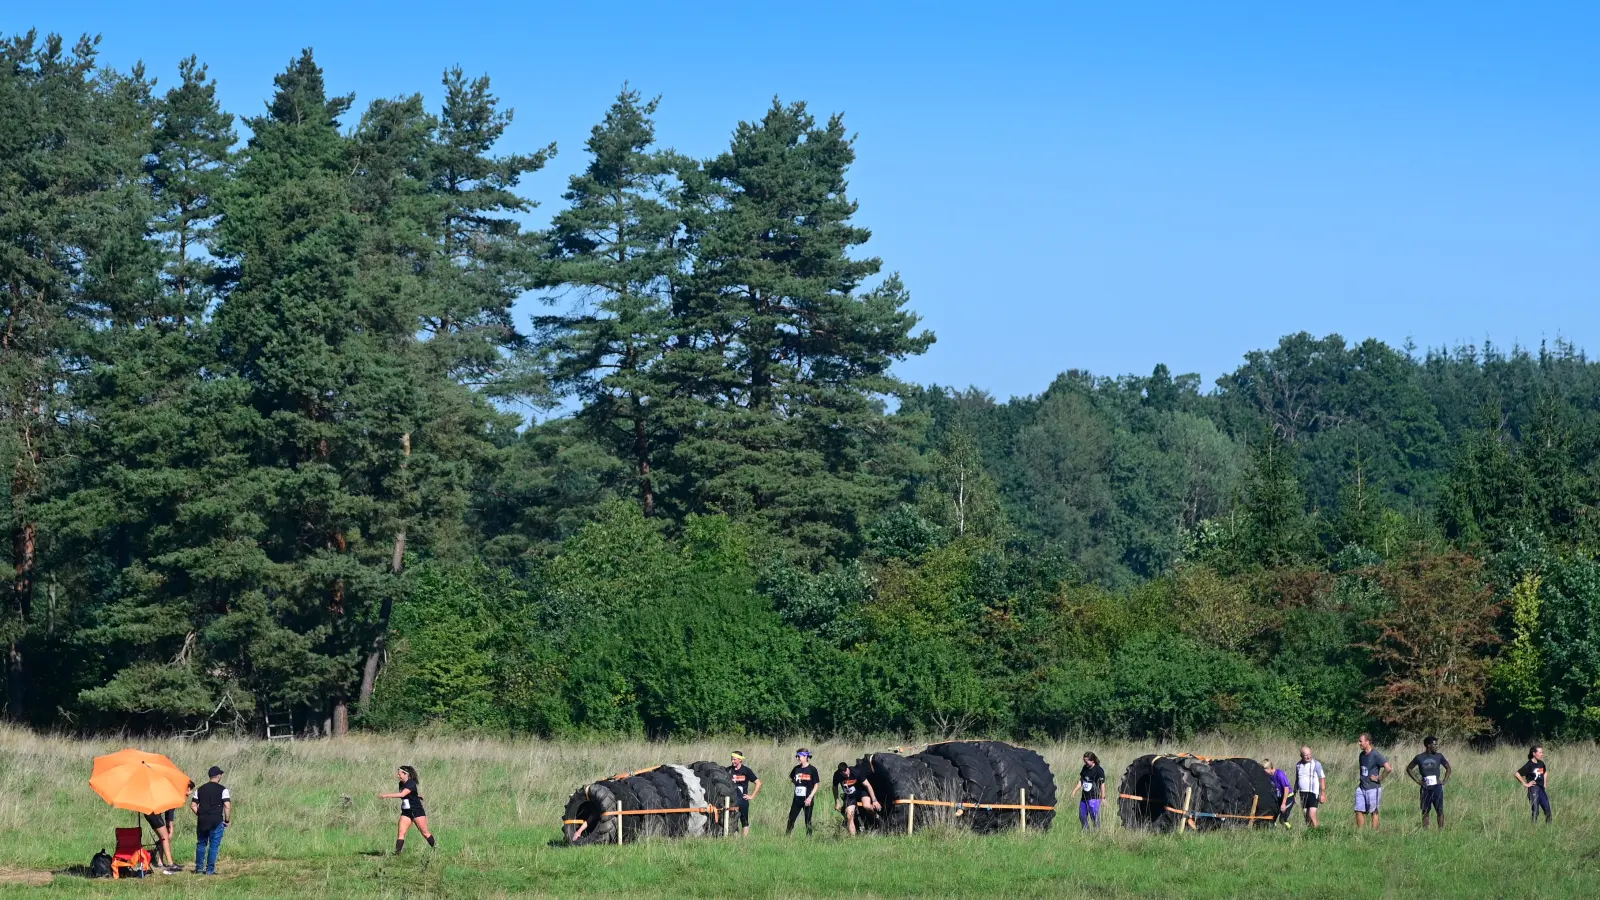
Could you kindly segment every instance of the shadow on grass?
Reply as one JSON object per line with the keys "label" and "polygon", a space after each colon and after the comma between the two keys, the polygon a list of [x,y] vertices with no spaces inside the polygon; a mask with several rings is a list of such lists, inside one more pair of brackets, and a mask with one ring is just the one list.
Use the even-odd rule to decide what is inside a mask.
{"label": "shadow on grass", "polygon": [[95,878],[89,866],[80,864],[74,864],[61,869],[53,870],[51,874],[56,876],[60,876],[84,878]]}

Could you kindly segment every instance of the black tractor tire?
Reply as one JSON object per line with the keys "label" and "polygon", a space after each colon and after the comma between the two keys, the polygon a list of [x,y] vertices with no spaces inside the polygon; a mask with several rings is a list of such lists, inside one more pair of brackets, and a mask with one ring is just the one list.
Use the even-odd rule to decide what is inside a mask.
{"label": "black tractor tire", "polygon": [[1047,830],[1053,823],[1057,801],[1057,788],[1053,771],[1041,755],[1027,747],[1014,747],[1013,750],[1026,769],[1029,778],[1028,805],[1050,806],[1051,810],[1028,810],[1028,824],[1030,829],[1036,827]]}
{"label": "black tractor tire", "polygon": [[[657,810],[665,808],[665,803],[649,779],[638,776],[617,779],[618,782],[625,784],[631,789],[638,803],[637,807],[631,805],[628,809],[649,810]],[[662,837],[668,832],[660,814],[642,813],[637,815],[625,814],[623,819],[635,819],[638,823],[638,836],[642,839]]]}
{"label": "black tractor tire", "polygon": [[[877,815],[867,817],[868,827],[894,834],[906,833],[910,805],[897,802],[914,798],[925,799],[932,790],[933,777],[927,766],[920,760],[894,753],[876,753],[861,758],[859,763],[872,786],[874,794],[883,808]],[[922,820],[921,808],[917,819]]]}
{"label": "black tractor tire", "polygon": [[1185,794],[1192,794],[1193,783],[1188,772],[1175,757],[1151,754],[1136,758],[1125,771],[1119,786],[1119,818],[1124,828],[1168,832],[1182,829],[1186,818],[1182,813],[1171,810],[1182,810]]}
{"label": "black tractor tire", "polygon": [[[563,835],[568,842],[577,845],[585,845],[599,843],[615,843],[616,837],[617,817],[602,816],[602,813],[616,809],[616,797],[607,785],[600,783],[587,785],[577,790],[568,801],[563,814]],[[574,836],[579,826],[565,822],[582,819],[587,825],[583,834],[574,841]]]}
{"label": "black tractor tire", "polygon": [[1227,816],[1219,822],[1219,827],[1231,829],[1249,825],[1250,805],[1254,795],[1248,774],[1233,759],[1212,759],[1209,764],[1221,783],[1223,799],[1218,812]]}
{"label": "black tractor tire", "polygon": [[[1026,768],[1012,745],[996,741],[973,741],[972,745],[987,757],[995,774],[997,793],[996,803],[1008,805],[1018,805],[1030,785]],[[994,810],[990,819],[990,829],[1002,830],[1020,826],[1020,810]]]}
{"label": "black tractor tire", "polygon": [[[910,756],[927,767],[930,776],[927,799],[950,803],[962,800],[963,796],[962,780],[956,766],[943,756],[922,752]],[[918,808],[917,821],[932,824],[948,824],[955,821],[954,808],[949,806],[924,806]]]}
{"label": "black tractor tire", "polygon": [[1259,762],[1248,758],[1231,758],[1227,761],[1237,765],[1242,771],[1249,787],[1241,789],[1241,815],[1250,815],[1250,809],[1253,799],[1258,819],[1240,821],[1249,827],[1262,828],[1271,827],[1275,824],[1279,801],[1272,777]]}
{"label": "black tractor tire", "polygon": [[[708,821],[708,835],[715,837],[723,837],[725,824],[728,835],[739,833],[737,818],[738,793],[726,768],[716,762],[700,761],[689,764],[688,768],[700,777],[708,806],[715,807],[719,811]],[[731,823],[724,823],[722,811],[726,808],[731,810]]]}
{"label": "black tractor tire", "polygon": [[[610,790],[617,805],[621,805],[624,811],[645,808],[646,802],[638,796],[632,778],[612,778],[596,784]],[[619,822],[618,826],[621,830],[623,842],[635,842],[645,835],[645,817],[640,815],[624,815],[610,818]]]}
{"label": "black tractor tire", "polygon": [[[969,742],[946,742],[929,746],[926,752],[946,758],[957,768],[962,784],[961,802],[967,804],[987,804],[999,802],[999,790],[993,768],[987,756]],[[977,809],[957,809],[956,821],[975,831],[984,832],[992,830],[994,825],[994,811]]]}
{"label": "black tractor tire", "polygon": [[[677,782],[662,766],[638,774],[633,777],[648,780],[659,796],[662,810],[674,810],[686,808],[689,804]],[[665,836],[675,838],[685,836],[687,829],[687,813],[664,813],[658,817]]]}
{"label": "black tractor tire", "polygon": [[[678,783],[679,790],[686,800],[686,807],[702,809],[707,806],[707,799],[699,776],[690,768],[680,765],[669,765],[662,768]],[[703,812],[687,813],[685,824],[685,835],[689,837],[701,837],[706,835],[709,821],[707,814]]]}
{"label": "black tractor tire", "polygon": [[1227,820],[1214,817],[1218,813],[1227,813],[1229,809],[1227,793],[1221,779],[1206,761],[1194,756],[1179,756],[1179,763],[1187,771],[1194,786],[1190,807],[1192,812],[1213,814],[1194,817],[1195,830],[1206,831],[1218,829]]}

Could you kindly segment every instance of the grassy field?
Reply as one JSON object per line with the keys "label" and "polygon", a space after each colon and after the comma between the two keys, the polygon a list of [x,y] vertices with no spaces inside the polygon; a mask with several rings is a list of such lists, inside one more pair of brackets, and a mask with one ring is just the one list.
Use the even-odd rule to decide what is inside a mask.
{"label": "grassy field", "polygon": [[[429,738],[355,737],[335,742],[140,741],[197,774],[215,762],[225,768],[237,805],[216,879],[184,874],[115,883],[73,875],[133,814],[110,809],[86,787],[92,757],[128,745],[121,740],[75,741],[0,729],[0,895],[317,897],[702,896],[770,897],[865,896],[1117,897],[1121,896],[1600,897],[1600,752],[1593,746],[1549,748],[1554,826],[1530,828],[1523,792],[1510,776],[1525,754],[1512,748],[1485,754],[1445,747],[1457,770],[1449,792],[1450,831],[1420,832],[1414,787],[1398,783],[1387,792],[1382,834],[1355,833],[1350,816],[1355,749],[1350,742],[1316,744],[1332,782],[1323,830],[1157,836],[1118,829],[1113,812],[1102,833],[1080,834],[1074,806],[1049,833],[984,837],[932,830],[905,837],[847,838],[830,809],[820,809],[817,836],[784,838],[785,783],[794,743],[740,742],[767,785],[754,807],[754,835],[743,841],[696,840],[578,848],[554,846],[564,799],[582,782],[659,762],[725,758],[729,742],[580,744]],[[401,858],[391,857],[398,804],[374,796],[394,789],[391,771],[406,762],[418,765],[440,851],[413,837]],[[1063,784],[1070,785],[1083,749],[1096,749],[1113,780],[1144,745],[1040,746]],[[1290,759],[1294,748],[1287,740],[1254,744],[1202,738],[1181,748],[1200,753]],[[825,777],[840,759],[853,759],[872,745],[812,744]],[[193,817],[181,812],[175,854],[193,866]],[[1417,749],[1408,747],[1386,748],[1401,766]]]}

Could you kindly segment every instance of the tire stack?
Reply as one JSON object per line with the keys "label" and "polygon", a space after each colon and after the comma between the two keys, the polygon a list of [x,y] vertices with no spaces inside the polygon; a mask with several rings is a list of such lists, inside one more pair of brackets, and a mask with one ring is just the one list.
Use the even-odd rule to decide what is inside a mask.
{"label": "tire stack", "polygon": [[[664,765],[607,779],[583,786],[572,795],[564,810],[563,834],[570,844],[617,843],[619,827],[623,843],[654,837],[719,837],[724,833],[718,817],[702,812],[668,812],[606,816],[620,807],[625,811],[698,809],[737,806],[737,794],[725,768],[713,762],[697,762],[684,765]],[[586,822],[582,836],[574,839],[579,821]]]}
{"label": "tire stack", "polygon": [[[1054,806],[1056,798],[1054,777],[1047,763],[1037,752],[998,741],[957,741],[934,744],[917,754],[880,753],[865,755],[856,764],[866,775],[883,807],[882,813],[862,818],[866,829],[905,834],[911,805],[896,802],[912,798],[970,805],[1019,804],[1025,795],[1028,806]],[[919,805],[915,813],[918,824],[954,823],[982,834],[1020,827],[1020,811]],[[1052,810],[1028,810],[1027,819],[1029,828],[1049,829],[1055,815]]]}
{"label": "tire stack", "polygon": [[1161,831],[1183,830],[1186,825],[1200,831],[1271,826],[1278,804],[1272,781],[1259,762],[1246,758],[1205,758],[1188,754],[1140,756],[1125,770],[1119,788],[1118,812],[1122,827]]}

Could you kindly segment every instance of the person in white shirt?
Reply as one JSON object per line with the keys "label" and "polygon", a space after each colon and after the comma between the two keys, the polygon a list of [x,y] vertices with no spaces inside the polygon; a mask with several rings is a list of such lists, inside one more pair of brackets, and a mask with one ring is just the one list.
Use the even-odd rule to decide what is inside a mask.
{"label": "person in white shirt", "polygon": [[1324,766],[1315,759],[1309,746],[1303,746],[1300,750],[1300,758],[1295,764],[1294,769],[1295,789],[1299,796],[1300,803],[1305,812],[1305,816],[1308,826],[1314,828],[1319,827],[1318,812],[1319,805],[1326,802],[1326,780]]}

